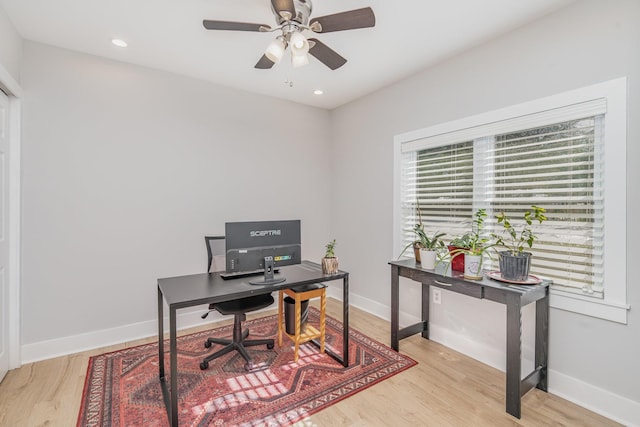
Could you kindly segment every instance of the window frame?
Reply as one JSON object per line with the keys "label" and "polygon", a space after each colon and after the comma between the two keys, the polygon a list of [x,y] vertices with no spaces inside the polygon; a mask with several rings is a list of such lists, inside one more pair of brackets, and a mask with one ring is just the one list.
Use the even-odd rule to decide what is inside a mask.
{"label": "window frame", "polygon": [[626,157],[627,135],[627,79],[624,77],[608,81],[507,107],[401,134],[394,136],[393,231],[394,256],[398,256],[402,247],[401,218],[401,166],[403,145],[414,143],[418,140],[467,130],[472,133],[474,128],[524,116],[540,114],[551,110],[603,99],[606,104],[604,141],[605,161],[604,181],[605,199],[604,205],[605,213],[604,224],[605,228],[604,247],[616,249],[604,253],[604,299],[597,299],[551,288],[550,307],[626,324],[629,307],[627,303],[626,244]]}

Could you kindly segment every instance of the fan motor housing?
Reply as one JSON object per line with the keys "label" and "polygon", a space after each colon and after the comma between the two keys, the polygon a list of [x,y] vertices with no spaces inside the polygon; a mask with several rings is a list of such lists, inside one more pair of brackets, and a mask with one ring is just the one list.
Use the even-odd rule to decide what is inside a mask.
{"label": "fan motor housing", "polygon": [[279,26],[288,21],[294,21],[302,25],[307,26],[312,10],[312,4],[310,0],[293,0],[296,15],[287,20],[278,14],[273,7],[273,4],[271,7],[273,13]]}

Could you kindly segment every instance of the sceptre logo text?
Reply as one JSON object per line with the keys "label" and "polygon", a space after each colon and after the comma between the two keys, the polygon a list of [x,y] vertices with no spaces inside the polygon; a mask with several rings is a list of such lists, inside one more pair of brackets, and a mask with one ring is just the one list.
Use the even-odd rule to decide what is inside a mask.
{"label": "sceptre logo text", "polygon": [[258,237],[273,236],[277,236],[281,235],[281,230],[264,230],[260,231],[250,231],[250,237]]}

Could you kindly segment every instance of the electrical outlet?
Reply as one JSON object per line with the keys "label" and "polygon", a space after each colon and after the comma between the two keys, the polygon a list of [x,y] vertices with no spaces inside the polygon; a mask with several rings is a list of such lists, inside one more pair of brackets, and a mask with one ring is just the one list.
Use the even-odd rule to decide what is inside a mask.
{"label": "electrical outlet", "polygon": [[441,290],[437,288],[433,288],[433,300],[432,300],[434,304],[441,304],[442,299]]}

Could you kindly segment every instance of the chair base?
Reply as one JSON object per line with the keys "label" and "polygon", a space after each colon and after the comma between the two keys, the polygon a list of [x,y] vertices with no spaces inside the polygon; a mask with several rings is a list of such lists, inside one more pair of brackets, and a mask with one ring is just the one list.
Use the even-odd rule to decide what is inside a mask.
{"label": "chair base", "polygon": [[262,345],[266,345],[268,349],[274,349],[274,339],[264,339],[246,340],[249,334],[249,330],[242,331],[242,322],[246,317],[244,313],[234,314],[233,339],[213,338],[208,338],[204,344],[205,348],[209,348],[214,344],[224,345],[225,347],[204,358],[200,365],[200,370],[205,370],[209,367],[209,362],[234,350],[238,352],[245,360],[245,370],[250,371],[254,366],[252,358],[247,352],[246,347]]}

